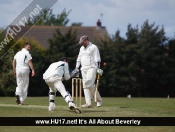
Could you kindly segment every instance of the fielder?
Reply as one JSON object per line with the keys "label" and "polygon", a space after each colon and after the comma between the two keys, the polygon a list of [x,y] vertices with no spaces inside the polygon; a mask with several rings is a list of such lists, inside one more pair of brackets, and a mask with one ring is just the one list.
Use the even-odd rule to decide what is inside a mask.
{"label": "fielder", "polygon": [[[64,80],[69,80],[70,78],[69,68],[68,65],[68,61],[66,57],[61,57],[59,61],[51,64],[48,69],[47,69],[43,75],[43,78],[48,86],[49,86],[49,111],[53,111],[55,108],[55,104],[54,102],[56,94],[56,91],[59,91],[62,96],[68,104],[68,105],[70,109],[75,111],[75,113],[81,113],[81,112],[75,105],[70,94],[66,91],[65,87],[62,82]],[[76,74],[74,73],[70,76],[74,76]]]}
{"label": "fielder", "polygon": [[[95,93],[95,82],[97,70],[98,69],[100,68],[100,64],[101,60],[100,54],[97,46],[89,42],[88,36],[84,35],[85,36],[81,36],[80,39],[79,43],[83,45],[81,47],[80,49],[76,64],[76,69],[78,69],[81,64],[81,70],[83,83],[83,87],[86,104],[81,106],[83,107],[81,108],[91,108],[92,106],[92,99]],[[100,107],[102,104],[102,99],[98,91],[97,96],[97,107]]]}
{"label": "fielder", "polygon": [[25,43],[24,48],[20,51],[14,56],[14,59],[12,63],[13,68],[14,76],[16,76],[16,80],[17,84],[15,95],[16,95],[16,103],[20,105],[23,105],[25,100],[27,97],[29,81],[29,77],[30,69],[31,67],[32,73],[32,78],[35,74],[35,72],[32,61],[32,57],[30,53],[29,54],[30,47],[31,49],[31,44],[27,43]]}

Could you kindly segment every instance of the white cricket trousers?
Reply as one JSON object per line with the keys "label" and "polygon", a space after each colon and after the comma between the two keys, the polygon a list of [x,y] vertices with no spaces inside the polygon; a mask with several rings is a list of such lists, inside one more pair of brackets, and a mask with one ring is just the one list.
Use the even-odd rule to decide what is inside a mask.
{"label": "white cricket trousers", "polygon": [[49,87],[50,88],[50,92],[55,92],[56,94],[56,90],[59,91],[62,96],[65,97],[67,94],[65,87],[62,82],[61,79],[62,78],[58,76],[55,76],[51,77],[47,79],[45,79],[45,81]]}
{"label": "white cricket trousers", "polygon": [[[60,93],[67,103],[68,103],[69,107],[76,107],[74,103],[73,102],[72,97],[69,95],[68,94],[66,91],[65,87],[62,82],[61,79],[62,78],[56,75],[54,76],[53,76],[47,79],[45,79],[45,81],[49,87],[50,89],[50,91],[48,92],[52,93],[52,92],[56,93],[56,89],[59,93],[60,91]],[[49,100],[53,100],[55,99],[55,95],[49,95]]]}
{"label": "white cricket trousers", "polygon": [[16,79],[17,85],[15,94],[20,96],[20,101],[23,103],[27,97],[28,92],[29,80],[29,76],[30,70],[28,69],[16,69]]}
{"label": "white cricket trousers", "polygon": [[[81,68],[82,77],[83,79],[82,78],[83,82],[83,87],[85,99],[87,105],[92,105],[92,99],[95,93],[95,83],[97,71],[97,68],[85,67],[86,68]],[[100,100],[101,100],[101,97],[98,91],[97,95],[97,99]]]}

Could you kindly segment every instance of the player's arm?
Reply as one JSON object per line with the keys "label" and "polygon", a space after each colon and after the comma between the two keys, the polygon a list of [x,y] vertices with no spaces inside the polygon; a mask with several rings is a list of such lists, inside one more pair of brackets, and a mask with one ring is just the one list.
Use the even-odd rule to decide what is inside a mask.
{"label": "player's arm", "polygon": [[94,58],[97,68],[100,68],[100,65],[101,59],[99,50],[97,46],[95,46],[94,53]]}
{"label": "player's arm", "polygon": [[35,72],[32,60],[29,60],[28,63],[32,71],[32,76],[31,74],[32,77],[35,76]]}
{"label": "player's arm", "polygon": [[70,79],[70,75],[68,65],[69,64],[65,63],[64,68],[64,78],[65,80],[69,80]]}
{"label": "player's arm", "polygon": [[13,75],[16,76],[16,60],[14,59],[12,63],[13,71]]}
{"label": "player's arm", "polygon": [[79,54],[76,61],[76,69],[78,69],[79,68],[81,63],[80,62],[82,54],[82,52],[81,47],[79,53]]}

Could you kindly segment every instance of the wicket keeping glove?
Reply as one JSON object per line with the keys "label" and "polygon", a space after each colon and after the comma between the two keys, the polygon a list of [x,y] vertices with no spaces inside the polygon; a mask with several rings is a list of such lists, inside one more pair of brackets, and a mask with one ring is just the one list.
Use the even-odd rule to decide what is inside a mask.
{"label": "wicket keeping glove", "polygon": [[80,71],[79,73],[79,69],[75,68],[71,73],[70,76],[73,77],[79,77]]}

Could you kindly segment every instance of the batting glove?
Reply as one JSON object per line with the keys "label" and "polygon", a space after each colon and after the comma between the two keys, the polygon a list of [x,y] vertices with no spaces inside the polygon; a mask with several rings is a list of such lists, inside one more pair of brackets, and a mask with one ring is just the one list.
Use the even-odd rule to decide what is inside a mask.
{"label": "batting glove", "polygon": [[99,68],[97,68],[97,73],[101,75],[102,77],[103,71],[103,70]]}

